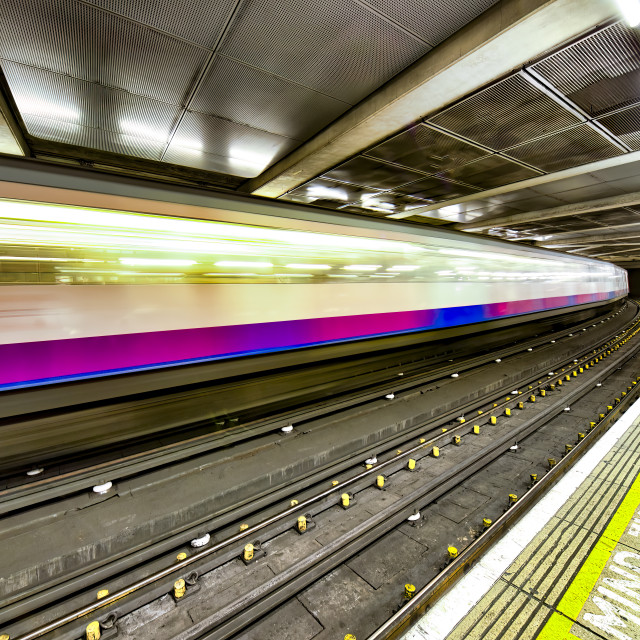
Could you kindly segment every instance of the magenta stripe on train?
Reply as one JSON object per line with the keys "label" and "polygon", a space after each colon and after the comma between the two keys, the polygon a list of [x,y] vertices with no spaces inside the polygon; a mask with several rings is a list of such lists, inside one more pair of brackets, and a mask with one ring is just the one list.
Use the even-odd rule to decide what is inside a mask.
{"label": "magenta stripe on train", "polygon": [[193,362],[276,351],[392,334],[463,325],[500,318],[601,301],[621,296],[625,291],[607,292],[446,308],[284,321],[252,324],[65,339],[0,345],[0,385],[6,388],[65,379],[72,379]]}

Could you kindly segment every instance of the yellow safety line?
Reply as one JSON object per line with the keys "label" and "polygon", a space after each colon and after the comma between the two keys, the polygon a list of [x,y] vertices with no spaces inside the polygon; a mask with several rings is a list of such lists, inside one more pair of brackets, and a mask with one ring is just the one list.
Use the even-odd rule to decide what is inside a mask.
{"label": "yellow safety line", "polygon": [[570,630],[594,587],[614,549],[629,523],[640,503],[640,474],[635,480],[604,531],[574,579],[571,583],[557,607],[538,636],[536,640],[579,640]]}

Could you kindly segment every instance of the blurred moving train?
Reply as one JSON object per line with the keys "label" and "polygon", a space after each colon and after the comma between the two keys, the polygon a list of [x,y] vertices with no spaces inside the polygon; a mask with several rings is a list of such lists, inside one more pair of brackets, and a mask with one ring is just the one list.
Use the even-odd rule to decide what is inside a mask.
{"label": "blurred moving train", "polygon": [[[336,215],[310,207],[234,196],[204,194],[196,205],[174,193],[168,202],[166,187],[151,198],[6,182],[0,184],[0,371],[0,390],[130,372],[454,327],[465,333],[469,325],[507,318],[528,319],[533,314],[596,305],[624,297],[628,291],[626,271],[608,263],[430,227]],[[113,183],[93,181],[114,192]],[[372,349],[370,340],[362,348]]]}

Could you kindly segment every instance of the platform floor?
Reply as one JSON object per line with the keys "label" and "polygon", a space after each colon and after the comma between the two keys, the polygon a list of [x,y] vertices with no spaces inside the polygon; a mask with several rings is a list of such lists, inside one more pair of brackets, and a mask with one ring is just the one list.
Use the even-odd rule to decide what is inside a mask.
{"label": "platform floor", "polygon": [[537,505],[450,591],[411,629],[403,636],[403,640],[568,640],[578,638],[582,640],[640,639],[640,399],[622,417]]}

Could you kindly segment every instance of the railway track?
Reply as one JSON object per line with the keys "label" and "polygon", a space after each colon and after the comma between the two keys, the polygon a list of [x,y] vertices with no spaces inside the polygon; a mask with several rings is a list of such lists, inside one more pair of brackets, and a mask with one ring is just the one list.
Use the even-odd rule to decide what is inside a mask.
{"label": "railway track", "polygon": [[[392,370],[393,382],[387,376],[381,383],[379,370],[357,390],[317,403],[308,403],[303,407],[283,412],[265,419],[245,419],[241,414],[192,427],[199,434],[191,435],[185,428],[177,430],[173,441],[157,445],[157,439],[116,446],[112,449],[86,450],[74,457],[41,459],[11,475],[0,476],[0,515],[103,484],[107,479],[112,482],[226,447],[292,425],[299,425],[352,408],[363,406],[381,397],[409,393],[439,379],[471,370],[485,364],[571,337],[614,318],[619,311],[566,328],[505,346],[494,352],[454,359],[439,357],[429,360],[388,364]],[[6,446],[10,449],[11,431],[0,431],[4,433]],[[41,468],[44,473],[33,476],[25,472]],[[28,432],[30,425],[21,425],[19,430]],[[122,449],[131,448],[131,453],[122,454]],[[22,435],[18,442],[25,442]],[[86,463],[97,459],[98,463]]]}
{"label": "railway track", "polygon": [[[177,599],[177,606],[205,597],[200,577],[238,561],[248,541],[254,540],[254,555],[294,529],[301,515],[308,516],[309,527],[336,511],[349,518],[367,503],[366,493],[375,501],[392,494],[377,488],[381,476],[388,487],[407,475],[415,489],[405,492],[334,539],[238,598],[178,632],[179,638],[230,638],[289,601],[313,584],[400,527],[407,527],[406,519],[429,506],[512,450],[514,444],[531,438],[571,403],[594,389],[595,380],[602,381],[633,357],[638,347],[635,326],[607,340],[599,349],[585,348],[584,353],[566,361],[545,376],[533,375],[505,398],[502,386],[451,410],[429,424],[424,422],[377,444],[377,461],[363,470],[362,459],[326,469],[323,474],[305,477],[306,489],[294,483],[266,504],[253,503],[251,519],[249,509],[229,510],[215,533],[215,539],[200,550],[184,549],[185,559],[175,560],[179,546],[174,543],[174,559],[154,557],[153,561],[127,568],[127,574],[102,572],[111,593],[96,602],[94,590],[83,592],[77,589],[102,578],[99,572],[75,584],[74,591],[59,589],[41,590],[5,603],[0,615],[12,638],[27,640],[55,631],[55,637],[78,637],[93,616],[108,632],[120,618],[170,592],[177,578],[187,580],[185,600]],[[576,453],[597,437],[612,409],[575,445]],[[615,410],[628,402],[637,387],[631,379]],[[345,493],[357,497],[357,506],[347,509],[339,506]],[[298,503],[282,509],[284,499]],[[60,602],[61,597],[73,594],[73,601]],[[518,514],[521,502],[507,513]],[[478,539],[487,541],[492,537],[485,533]],[[326,482],[329,475],[334,476],[336,484]],[[456,420],[463,410],[468,418]],[[576,454],[573,449],[562,464]],[[413,524],[423,523],[423,518],[413,519]],[[248,566],[260,566],[260,558]],[[411,460],[416,470],[407,470]],[[300,541],[310,538],[296,534]],[[425,601],[423,594],[414,602]],[[46,604],[48,608],[32,613]],[[87,602],[81,609],[74,605]],[[476,412],[471,421],[469,411]]]}

